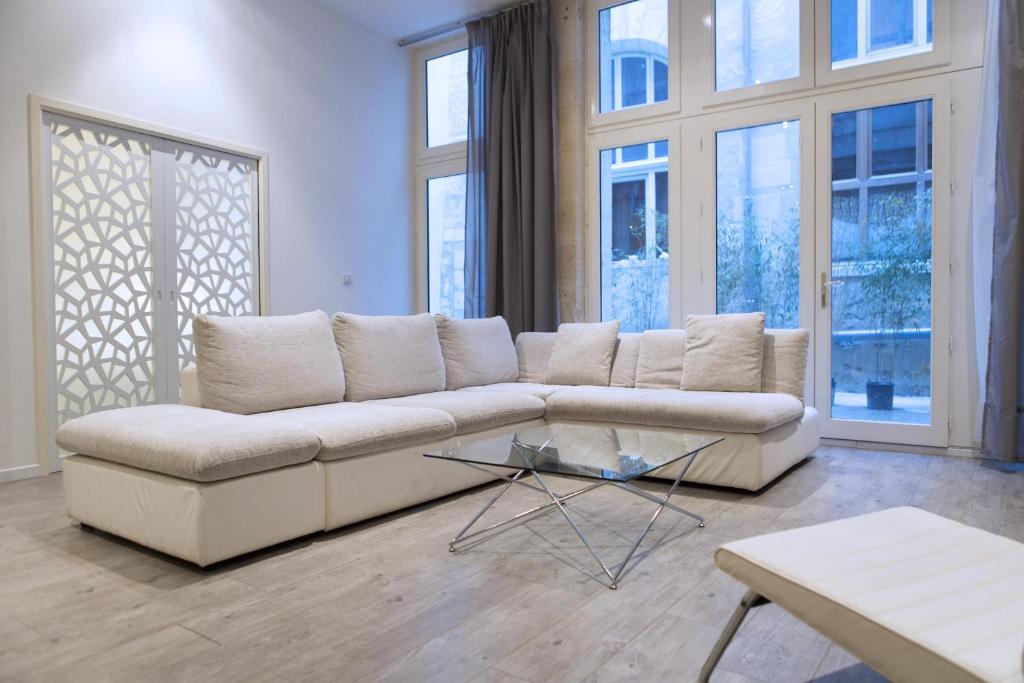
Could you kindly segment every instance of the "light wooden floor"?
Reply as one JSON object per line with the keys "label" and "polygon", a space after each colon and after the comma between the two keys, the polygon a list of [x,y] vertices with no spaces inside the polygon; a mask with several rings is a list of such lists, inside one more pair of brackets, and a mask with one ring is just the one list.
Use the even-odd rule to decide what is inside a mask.
{"label": "light wooden floor", "polygon": [[[684,486],[676,501],[706,516],[707,528],[698,531],[682,516],[666,512],[639,551],[639,560],[614,592],[597,583],[592,562],[556,511],[459,554],[448,554],[445,542],[491,493],[488,487],[354,527],[298,541],[203,572],[101,534],[84,532],[64,515],[60,476],[0,485],[0,678],[15,680],[242,680],[547,681],[692,680],[744,589],[713,567],[712,550],[723,541],[904,504],[914,505],[1024,541],[1024,472],[1004,472],[974,460],[822,448],[808,461],[760,495]],[[871,681],[879,676],[775,606],[755,611],[721,662],[717,681]],[[618,559],[653,508],[647,501],[606,487],[570,504],[602,551]],[[540,498],[525,489],[502,498],[497,515],[531,506]]]}

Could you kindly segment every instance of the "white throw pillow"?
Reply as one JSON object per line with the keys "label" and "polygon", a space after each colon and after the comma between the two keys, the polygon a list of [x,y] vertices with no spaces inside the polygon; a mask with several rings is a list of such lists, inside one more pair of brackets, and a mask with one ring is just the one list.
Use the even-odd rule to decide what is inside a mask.
{"label": "white throw pillow", "polygon": [[202,407],[238,414],[247,414],[342,401],[345,391],[345,375],[331,332],[330,321],[323,311],[316,311],[295,315],[257,317],[253,316],[230,317],[198,315],[193,322],[193,339],[196,352],[199,393]]}
{"label": "white throw pillow", "polygon": [[482,319],[457,319],[438,314],[434,317],[444,362],[446,386],[448,390],[506,382],[516,382],[519,374],[518,360],[514,344],[506,321],[500,316]]}
{"label": "white throw pillow", "polygon": [[636,388],[679,389],[682,381],[684,358],[686,350],[686,332],[678,329],[667,329],[663,330],[647,330],[642,334],[639,350],[635,382]]}
{"label": "white throw pillow", "polygon": [[429,313],[406,316],[373,316],[338,313],[333,318],[334,337],[345,369],[346,387],[345,400],[355,401],[397,397],[445,390],[445,368],[434,320]]}
{"label": "white throw pillow", "polygon": [[619,321],[612,321],[601,323],[563,323],[558,329],[549,360],[545,380],[546,384],[608,386],[616,346],[619,327]]}
{"label": "white throw pillow", "polygon": [[610,386],[617,387],[635,387],[639,351],[642,335],[638,333],[623,333],[619,335],[610,375]]}
{"label": "white throw pillow", "polygon": [[761,392],[764,349],[764,313],[758,313],[688,316],[686,324],[686,347],[683,366],[682,388],[686,390]]}

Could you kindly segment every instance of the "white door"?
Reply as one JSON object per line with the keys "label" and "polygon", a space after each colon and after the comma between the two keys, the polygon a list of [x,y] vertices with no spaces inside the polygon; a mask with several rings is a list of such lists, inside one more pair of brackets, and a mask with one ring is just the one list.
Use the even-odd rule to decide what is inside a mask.
{"label": "white door", "polygon": [[[43,199],[49,218],[44,236],[45,271],[53,274],[46,282],[44,319],[53,321],[46,344],[53,351],[49,364],[50,444],[57,427],[67,420],[101,409],[179,400],[179,370],[192,361],[191,320],[196,313],[250,314],[258,311],[257,177],[256,161],[72,117],[45,112],[42,157],[46,171]],[[60,455],[54,444],[51,449],[51,468],[60,469]]]}
{"label": "white door", "polygon": [[949,187],[949,95],[946,80],[925,79],[821,97],[817,103],[818,153],[816,307],[816,404],[823,417],[823,436],[855,440],[938,446],[948,445],[948,373]]}

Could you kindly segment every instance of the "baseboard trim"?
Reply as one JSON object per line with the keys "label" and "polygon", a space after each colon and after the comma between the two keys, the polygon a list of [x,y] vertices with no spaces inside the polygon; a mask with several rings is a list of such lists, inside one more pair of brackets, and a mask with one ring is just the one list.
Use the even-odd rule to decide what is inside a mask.
{"label": "baseboard trim", "polygon": [[974,458],[979,456],[974,449],[959,447],[935,447],[888,443],[850,440],[831,438],[821,438],[821,445],[868,450],[899,452],[930,455],[937,455]]}
{"label": "baseboard trim", "polygon": [[4,469],[0,469],[0,483],[8,482],[31,478],[39,476],[39,467],[37,463],[32,465],[28,465]]}

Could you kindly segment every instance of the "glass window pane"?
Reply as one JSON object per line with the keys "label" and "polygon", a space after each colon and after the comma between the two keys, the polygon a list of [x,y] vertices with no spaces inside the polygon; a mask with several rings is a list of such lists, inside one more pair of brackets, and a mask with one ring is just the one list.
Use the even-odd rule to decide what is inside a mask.
{"label": "glass window pane", "polygon": [[831,27],[832,65],[834,69],[897,58],[932,50],[932,26],[933,0],[831,0]]}
{"label": "glass window pane", "polygon": [[427,147],[433,147],[466,141],[467,135],[468,97],[468,49],[427,60],[426,65]]}
{"label": "glass window pane", "polygon": [[915,171],[916,165],[916,122],[917,102],[876,108],[871,111],[871,175],[876,176]]}
{"label": "glass window pane", "polygon": [[913,40],[913,30],[914,0],[870,0],[870,50],[877,50],[885,49],[912,44]]}
{"label": "glass window pane", "polygon": [[648,144],[644,143],[645,144],[632,145],[621,148],[621,161],[623,162],[642,161],[648,159]]}
{"label": "glass window pane", "polygon": [[668,142],[663,140],[655,143],[654,148],[655,157],[660,158],[666,158],[668,155]]}
{"label": "glass window pane", "polygon": [[857,26],[858,8],[858,0],[833,0],[831,6],[831,48],[833,65],[838,62],[856,58],[858,54]]}
{"label": "glass window pane", "polygon": [[770,327],[799,327],[800,208],[800,144],[799,121],[795,120],[723,132],[717,134],[716,178],[717,186],[717,309],[719,313],[762,311],[766,312],[766,325]]}
{"label": "glass window pane", "polygon": [[[833,176],[832,209],[832,280],[842,283],[829,288],[832,326],[831,362],[833,390],[832,416],[838,419],[925,424],[931,423],[931,339],[932,199],[930,170],[911,164],[895,183],[893,178],[867,178],[855,183]],[[906,156],[923,160],[930,133],[923,135],[913,125],[919,113],[927,110],[927,102],[862,110],[865,115],[854,118],[861,125],[887,121],[879,148],[872,131],[872,148],[863,152],[875,157],[881,153],[887,168],[907,168]],[[910,136],[901,135],[898,130],[908,124],[915,128]],[[908,107],[913,116],[909,120],[901,108]],[[909,143],[911,153],[901,151]]]}
{"label": "glass window pane", "polygon": [[464,271],[466,174],[460,174],[428,179],[427,229],[428,233],[428,295],[430,312],[461,318],[464,314]]}
{"label": "glass window pane", "polygon": [[[668,227],[669,185],[667,141],[653,141],[653,149],[665,149],[666,154],[641,165],[621,163],[627,148],[606,149],[600,152],[601,212],[601,304],[603,320],[619,319],[623,332],[668,327],[669,311],[669,250]],[[636,146],[650,149],[651,142]]]}
{"label": "glass window pane", "polygon": [[800,0],[715,0],[715,53],[716,87],[719,91],[762,84],[800,76]]}
{"label": "glass window pane", "polygon": [[654,69],[654,100],[655,102],[668,100],[668,67],[666,62],[656,59],[653,61]]}
{"label": "glass window pane", "polygon": [[635,0],[599,10],[599,72],[600,112],[606,112],[664,101],[668,99],[668,11],[667,0]]}
{"label": "glass window pane", "polygon": [[832,121],[832,171],[834,180],[852,178],[857,176],[856,158],[857,132],[857,112],[845,112],[834,115]]}

